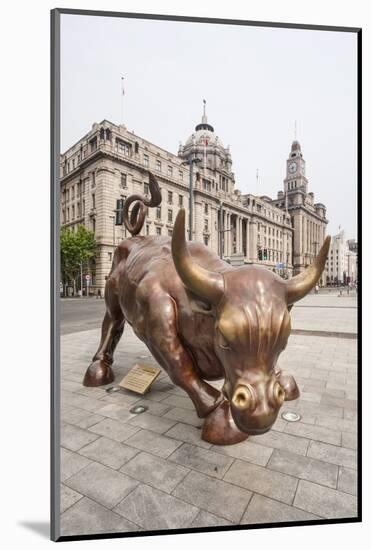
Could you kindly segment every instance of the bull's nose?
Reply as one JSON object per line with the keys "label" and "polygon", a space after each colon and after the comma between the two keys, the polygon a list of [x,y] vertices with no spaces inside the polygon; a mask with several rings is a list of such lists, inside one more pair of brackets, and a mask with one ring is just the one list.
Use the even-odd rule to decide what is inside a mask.
{"label": "bull's nose", "polygon": [[256,406],[256,398],[254,389],[249,385],[239,385],[236,389],[232,397],[232,404],[237,410],[241,411],[248,411],[252,412]]}
{"label": "bull's nose", "polygon": [[283,388],[280,383],[276,381],[276,382],[273,383],[273,386],[271,392],[271,397],[273,404],[277,405],[280,407],[283,403],[285,399],[285,392]]}

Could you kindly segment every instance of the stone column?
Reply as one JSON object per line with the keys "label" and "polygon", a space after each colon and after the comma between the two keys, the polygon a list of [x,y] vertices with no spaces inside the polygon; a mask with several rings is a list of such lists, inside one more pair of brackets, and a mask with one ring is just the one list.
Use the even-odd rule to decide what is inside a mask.
{"label": "stone column", "polygon": [[246,260],[249,261],[251,257],[250,252],[250,241],[249,218],[246,218]]}
{"label": "stone column", "polygon": [[250,259],[253,263],[257,261],[257,224],[255,220],[252,220],[249,225],[250,229],[249,239],[250,245]]}
{"label": "stone column", "polygon": [[194,203],[193,236],[193,240],[200,242],[203,242],[203,230],[204,226],[203,217],[203,204],[199,198],[194,197]]}
{"label": "stone column", "polygon": [[236,253],[240,253],[241,251],[241,217],[239,216],[237,216],[236,221]]}

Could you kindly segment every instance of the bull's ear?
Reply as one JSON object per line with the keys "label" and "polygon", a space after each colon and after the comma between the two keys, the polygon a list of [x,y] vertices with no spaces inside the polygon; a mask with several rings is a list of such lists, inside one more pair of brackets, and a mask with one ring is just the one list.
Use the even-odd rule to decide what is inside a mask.
{"label": "bull's ear", "polygon": [[311,265],[308,267],[301,273],[286,282],[287,294],[287,304],[291,305],[302,298],[309,293],[312,288],[316,285],[324,269],[331,241],[331,237],[327,236],[317,256]]}
{"label": "bull's ear", "polygon": [[207,270],[194,261],[191,255],[185,240],[185,210],[181,209],[178,213],[174,226],[172,238],[172,255],[175,266],[179,276],[186,287],[197,296],[213,304],[218,303],[223,295],[224,287],[224,280],[220,273]]}

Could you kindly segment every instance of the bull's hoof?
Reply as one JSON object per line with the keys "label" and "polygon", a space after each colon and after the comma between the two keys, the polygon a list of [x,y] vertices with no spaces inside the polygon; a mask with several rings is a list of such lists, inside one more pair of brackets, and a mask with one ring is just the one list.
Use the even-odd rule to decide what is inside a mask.
{"label": "bull's hoof", "polygon": [[83,385],[89,387],[95,387],[109,384],[114,381],[114,374],[111,366],[102,361],[98,360],[92,363],[88,368],[85,374],[83,381]]}
{"label": "bull's hoof", "polygon": [[280,384],[284,390],[285,394],[285,401],[289,401],[297,399],[300,395],[300,392],[296,382],[293,376],[285,374],[280,374],[278,379]]}
{"label": "bull's hoof", "polygon": [[202,428],[202,434],[201,436],[204,441],[217,445],[232,445],[243,441],[248,438],[249,435],[239,430],[235,424],[231,414],[229,402],[225,399],[214,411],[207,416]]}

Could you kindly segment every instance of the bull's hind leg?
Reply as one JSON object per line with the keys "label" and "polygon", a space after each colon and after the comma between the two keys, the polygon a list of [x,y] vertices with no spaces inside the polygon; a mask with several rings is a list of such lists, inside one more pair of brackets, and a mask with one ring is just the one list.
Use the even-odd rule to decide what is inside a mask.
{"label": "bull's hind leg", "polygon": [[122,335],[124,328],[125,319],[116,296],[110,286],[108,280],[106,288],[106,311],[102,325],[101,336],[101,340],[97,351],[93,358],[91,365],[87,368],[83,381],[84,386],[99,386],[111,383],[114,379],[114,374],[111,366],[113,362],[113,357],[114,351]]}

